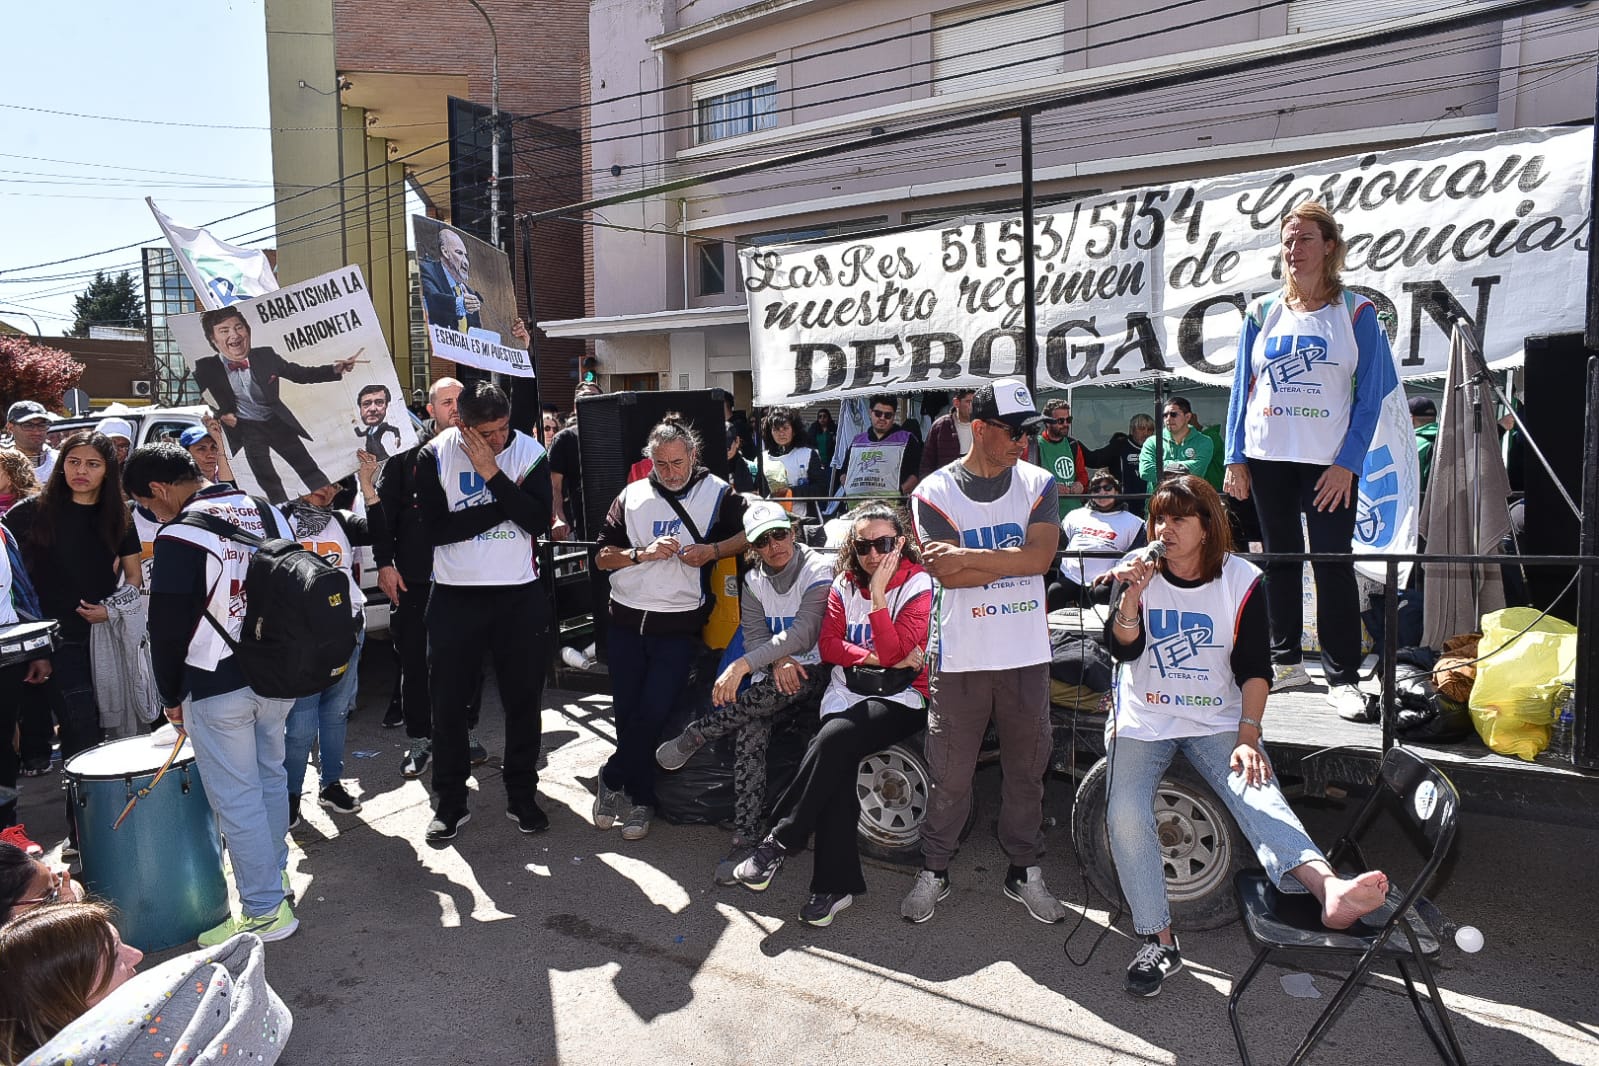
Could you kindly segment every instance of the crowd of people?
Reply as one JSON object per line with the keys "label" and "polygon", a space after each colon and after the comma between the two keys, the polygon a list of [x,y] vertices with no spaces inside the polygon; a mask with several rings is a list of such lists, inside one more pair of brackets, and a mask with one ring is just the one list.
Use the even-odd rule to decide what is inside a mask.
{"label": "crowd of people", "polygon": [[[983,736],[994,727],[1004,777],[997,835],[1009,862],[996,888],[1043,924],[1067,915],[1043,876],[1043,785],[1051,754],[1049,609],[1110,600],[1104,638],[1120,668],[1106,734],[1116,763],[1107,826],[1141,946],[1127,973],[1128,991],[1151,996],[1182,961],[1168,918],[1150,800],[1163,769],[1180,750],[1225,800],[1281,890],[1315,893],[1330,927],[1344,927],[1382,902],[1383,876],[1337,879],[1283,801],[1261,742],[1266,692],[1302,684],[1299,564],[1252,565],[1234,552],[1241,503],[1249,499],[1266,551],[1301,551],[1301,519],[1317,552],[1349,551],[1356,482],[1392,360],[1371,304],[1339,283],[1343,241],[1325,209],[1305,203],[1283,221],[1284,289],[1250,305],[1226,427],[1202,428],[1185,396],[1168,400],[1160,433],[1145,414],[1097,450],[1074,439],[1069,401],[1037,402],[1014,378],[959,392],[926,433],[899,423],[895,396],[870,397],[867,427],[847,441],[825,410],[809,427],[788,407],[706,442],[688,420],[670,415],[652,428],[630,480],[591,529],[575,424],[550,411],[533,436],[512,428],[508,397],[490,382],[435,381],[425,400],[433,436],[397,455],[361,447],[353,494],[334,484],[274,506],[234,487],[223,430],[213,419],[178,440],[134,447],[128,423],[112,419],[49,446],[43,406],[19,401],[6,414],[12,448],[0,451],[0,626],[28,617],[56,619],[60,644],[50,656],[0,670],[0,755],[0,786],[48,762],[52,735],[63,758],[161,717],[186,731],[223,832],[242,910],[198,939],[215,948],[242,934],[275,941],[298,930],[285,867],[312,750],[319,751],[318,804],[339,815],[361,806],[342,779],[345,721],[355,701],[363,611],[353,549],[372,544],[390,615],[399,680],[384,725],[406,728],[405,778],[429,777],[434,806],[425,839],[446,844],[471,820],[470,768],[487,757],[474,735],[489,657],[505,715],[504,810],[523,834],[549,828],[538,794],[543,689],[557,631],[538,541],[584,541],[611,589],[604,610],[617,744],[597,776],[591,823],[633,842],[648,837],[658,813],[657,775],[679,771],[711,740],[734,734],[735,819],[716,880],[760,892],[807,846],[815,853],[800,921],[825,927],[867,887],[857,848],[856,768],[863,756],[923,731],[931,785],[920,869],[900,906],[905,920],[926,923],[949,893]],[[357,641],[336,684],[296,701],[256,692],[236,651],[249,605],[249,553],[232,548],[225,528],[298,541],[345,571]],[[63,871],[43,868],[11,805],[1,807],[0,886],[11,899],[0,939],[0,989],[35,987],[10,975],[24,943],[78,928],[67,1008],[46,1018],[27,1005],[0,1041],[7,1062],[110,992],[139,959]],[[1358,606],[1348,564],[1316,563],[1321,644],[1334,707],[1352,711],[1360,656]],[[124,589],[148,635],[149,714],[112,725],[95,631],[126,610]],[[666,725],[699,660],[716,564],[742,558],[738,634],[698,715],[670,735]],[[768,803],[765,753],[774,726],[808,715],[817,725],[793,781]],[[707,470],[704,449],[719,446],[753,483],[749,492]],[[1307,422],[1291,415],[1312,398],[1333,415]],[[1317,376],[1289,372],[1315,348]],[[78,844],[69,808],[66,859]]]}

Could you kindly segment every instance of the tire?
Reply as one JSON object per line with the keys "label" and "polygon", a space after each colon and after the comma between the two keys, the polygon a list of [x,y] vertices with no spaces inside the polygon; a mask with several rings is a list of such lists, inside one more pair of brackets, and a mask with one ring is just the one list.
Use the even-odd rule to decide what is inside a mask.
{"label": "tire", "polygon": [[[858,823],[858,845],[862,854],[902,865],[918,864],[921,860],[921,826],[928,809],[931,777],[923,755],[921,734],[863,758],[858,768],[857,791],[861,807]],[[970,833],[977,817],[977,802],[974,788],[969,811],[961,832],[962,841]]]}
{"label": "tire", "polygon": [[[1235,873],[1254,864],[1253,853],[1226,808],[1185,761],[1177,760],[1167,770],[1156,791],[1156,827],[1163,840],[1162,855],[1170,911],[1175,928],[1202,930],[1223,927],[1239,918],[1233,881]],[[1113,863],[1106,830],[1108,760],[1102,759],[1089,770],[1077,788],[1072,813],[1072,840],[1091,883],[1111,902],[1123,899]]]}

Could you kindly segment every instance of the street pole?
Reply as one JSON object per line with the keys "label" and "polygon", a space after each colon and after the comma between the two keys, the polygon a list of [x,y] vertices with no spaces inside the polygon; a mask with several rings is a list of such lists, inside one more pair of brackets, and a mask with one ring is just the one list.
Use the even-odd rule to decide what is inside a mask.
{"label": "street pole", "polygon": [[1035,237],[1035,222],[1032,111],[1023,111],[1020,116],[1022,222],[1024,233],[1023,273],[1026,296],[1023,316],[1025,340],[1020,353],[1024,361],[1024,380],[1030,394],[1036,393],[1038,349],[1036,339],[1037,332]]}
{"label": "street pole", "polygon": [[500,197],[499,179],[500,173],[499,62],[497,35],[493,22],[478,0],[467,0],[484,18],[491,36],[492,59],[491,74],[491,124],[492,130],[491,153],[490,202],[491,211],[490,243],[499,249]]}

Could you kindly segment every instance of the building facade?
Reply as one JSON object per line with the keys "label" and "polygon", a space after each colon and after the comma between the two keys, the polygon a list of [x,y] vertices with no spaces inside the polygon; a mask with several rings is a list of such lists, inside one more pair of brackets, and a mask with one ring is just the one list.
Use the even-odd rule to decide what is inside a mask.
{"label": "building facade", "polygon": [[[1434,0],[1299,0],[1264,7],[1239,0],[1175,3],[906,0],[709,0],[691,5],[594,0],[590,18],[590,122],[584,136],[589,196],[603,197],[793,152],[1161,76],[1182,75],[1183,85],[1040,112],[1033,127],[1036,201],[1049,205],[1137,186],[1240,172],[1485,131],[1593,121],[1599,11],[1564,9],[1225,78],[1206,73],[1220,64],[1340,39],[1380,21],[1391,29],[1473,7]],[[549,336],[592,341],[602,374],[613,383],[654,381],[659,388],[727,387],[742,408],[750,397],[748,325],[735,251],[741,247],[921,226],[964,215],[1015,210],[1021,197],[1020,134],[1014,116],[941,133],[796,163],[602,208],[591,215],[592,294],[584,318],[542,322]]]}

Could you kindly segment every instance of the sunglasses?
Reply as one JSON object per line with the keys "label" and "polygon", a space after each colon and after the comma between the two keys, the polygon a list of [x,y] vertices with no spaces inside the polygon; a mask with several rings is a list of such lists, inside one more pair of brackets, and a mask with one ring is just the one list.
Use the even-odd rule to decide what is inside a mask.
{"label": "sunglasses", "polygon": [[1103,490],[1111,492],[1118,492],[1120,487],[1117,483],[1110,481],[1097,481],[1090,484],[1090,489],[1096,491]]}
{"label": "sunglasses", "polygon": [[985,424],[998,429],[1007,434],[1011,442],[1016,442],[1028,437],[1036,435],[1037,429],[1033,426],[1014,428],[1005,423],[997,421],[984,419]]}
{"label": "sunglasses", "polygon": [[873,418],[893,418],[895,413],[893,410],[884,410],[874,409],[870,412]]}
{"label": "sunglasses", "polygon": [[780,528],[767,531],[756,538],[752,543],[757,550],[765,549],[773,544],[786,541],[790,538],[792,531],[786,528]]}
{"label": "sunglasses", "polygon": [[897,545],[898,537],[894,535],[886,535],[874,538],[854,538],[854,545],[857,554],[864,554],[874,551],[878,554],[885,555],[894,550]]}
{"label": "sunglasses", "polygon": [[68,875],[60,873],[52,873],[51,888],[43,895],[36,897],[19,899],[14,902],[13,907],[30,906],[42,906],[59,902],[62,898],[63,885]]}
{"label": "sunglasses", "polygon": [[1048,420],[1051,424],[1058,425],[1068,425],[1072,424],[1072,418],[1068,417],[1064,418],[1052,418]]}
{"label": "sunglasses", "polygon": [[1168,411],[1163,413],[1163,419],[1175,419],[1183,416],[1187,412],[1179,411]]}

